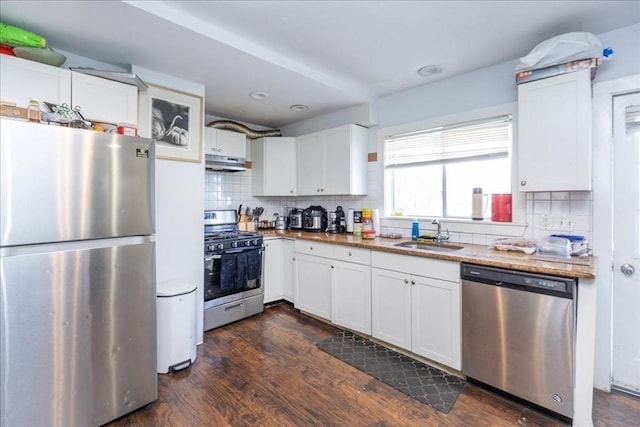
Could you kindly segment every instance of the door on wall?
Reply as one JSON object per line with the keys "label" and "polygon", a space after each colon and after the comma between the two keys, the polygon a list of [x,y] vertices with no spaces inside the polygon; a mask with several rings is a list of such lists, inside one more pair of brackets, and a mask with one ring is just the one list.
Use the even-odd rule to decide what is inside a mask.
{"label": "door on wall", "polygon": [[613,177],[614,188],[613,237],[613,305],[612,309],[613,343],[612,387],[640,395],[640,213],[640,91],[629,94],[615,96],[613,100],[613,146],[614,168]]}

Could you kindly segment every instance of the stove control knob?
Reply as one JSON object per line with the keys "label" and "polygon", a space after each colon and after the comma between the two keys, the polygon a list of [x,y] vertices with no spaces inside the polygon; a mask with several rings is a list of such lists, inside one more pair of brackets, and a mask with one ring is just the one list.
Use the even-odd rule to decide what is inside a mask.
{"label": "stove control knob", "polygon": [[224,249],[224,245],[222,243],[218,243],[216,246],[216,248],[220,250]]}
{"label": "stove control knob", "polygon": [[238,243],[234,241],[235,242],[231,242],[231,247],[236,248],[237,248],[238,244]]}
{"label": "stove control knob", "polygon": [[250,246],[251,242],[248,240],[247,239],[244,243],[244,246],[248,246],[246,247]]}
{"label": "stove control knob", "polygon": [[213,250],[213,246],[215,246],[210,244],[205,247],[207,247],[207,251],[211,251]]}
{"label": "stove control knob", "polygon": [[253,239],[252,242],[253,245],[256,246],[258,245],[258,243],[257,239]]}

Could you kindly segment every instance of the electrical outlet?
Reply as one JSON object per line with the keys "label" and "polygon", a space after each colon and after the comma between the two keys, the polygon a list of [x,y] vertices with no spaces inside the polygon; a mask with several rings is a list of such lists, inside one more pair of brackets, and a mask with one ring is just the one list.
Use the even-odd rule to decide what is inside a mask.
{"label": "electrical outlet", "polygon": [[550,227],[550,215],[544,214],[540,216],[540,221],[539,228],[542,230],[548,230]]}
{"label": "electrical outlet", "polygon": [[561,216],[559,220],[559,229],[563,231],[573,231],[574,229],[575,217],[571,216]]}

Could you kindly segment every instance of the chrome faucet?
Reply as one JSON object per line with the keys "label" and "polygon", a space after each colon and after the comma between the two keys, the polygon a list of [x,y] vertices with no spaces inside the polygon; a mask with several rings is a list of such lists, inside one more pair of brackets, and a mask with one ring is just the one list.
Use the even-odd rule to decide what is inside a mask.
{"label": "chrome faucet", "polygon": [[437,229],[436,242],[440,243],[441,242],[449,239],[449,234],[448,230],[444,233],[441,232],[441,225],[438,219],[434,218],[431,222],[431,224],[436,225],[437,225]]}

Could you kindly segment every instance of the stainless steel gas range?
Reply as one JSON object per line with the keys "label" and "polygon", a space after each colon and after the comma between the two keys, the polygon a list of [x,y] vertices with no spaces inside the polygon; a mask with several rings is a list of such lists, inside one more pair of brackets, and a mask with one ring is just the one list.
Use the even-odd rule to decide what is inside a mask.
{"label": "stainless steel gas range", "polygon": [[254,232],[241,232],[237,230],[237,214],[235,210],[213,210],[204,212],[204,227],[205,231],[204,248],[204,331],[208,330],[263,312],[264,293],[262,277],[264,248],[262,235]]}

